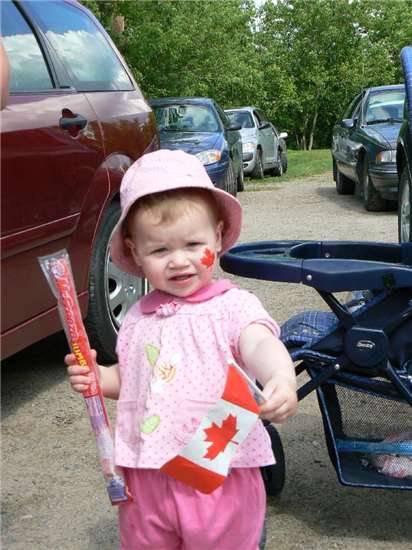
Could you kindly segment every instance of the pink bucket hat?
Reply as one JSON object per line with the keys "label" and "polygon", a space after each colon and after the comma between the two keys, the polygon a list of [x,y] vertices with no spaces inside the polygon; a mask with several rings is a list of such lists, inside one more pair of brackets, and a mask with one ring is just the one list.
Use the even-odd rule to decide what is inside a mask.
{"label": "pink bucket hat", "polygon": [[222,238],[222,253],[234,245],[240,234],[242,214],[241,206],[238,200],[228,193],[215,187],[209,177],[203,165],[197,157],[179,150],[174,151],[164,149],[146,154],[131,165],[124,175],[120,189],[121,215],[113,233],[111,247],[111,261],[120,269],[128,273],[142,277],[143,273],[135,263],[124,242],[122,232],[122,225],[132,205],[139,199],[147,195],[180,188],[199,188],[209,190],[214,196],[224,222],[224,228]]}

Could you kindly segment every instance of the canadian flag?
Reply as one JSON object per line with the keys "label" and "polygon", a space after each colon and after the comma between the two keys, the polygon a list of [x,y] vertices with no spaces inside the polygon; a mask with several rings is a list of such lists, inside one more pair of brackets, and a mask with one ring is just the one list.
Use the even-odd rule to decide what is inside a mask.
{"label": "canadian flag", "polygon": [[179,454],[162,466],[161,470],[176,479],[204,493],[209,494],[222,484],[226,477],[233,457],[257,421],[259,413],[259,408],[249,389],[247,382],[234,365],[229,362],[227,378],[224,391],[221,397],[202,420],[196,432],[188,444],[181,450]]}

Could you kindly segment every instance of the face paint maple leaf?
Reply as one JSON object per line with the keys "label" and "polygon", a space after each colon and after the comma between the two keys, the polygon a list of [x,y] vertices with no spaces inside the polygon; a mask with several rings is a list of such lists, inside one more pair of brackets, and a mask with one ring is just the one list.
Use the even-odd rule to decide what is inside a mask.
{"label": "face paint maple leaf", "polygon": [[212,460],[220,453],[224,451],[230,442],[237,444],[239,443],[231,440],[239,430],[236,427],[237,420],[236,416],[229,414],[226,419],[223,420],[220,427],[213,421],[210,428],[203,429],[207,437],[205,440],[212,443],[208,448],[207,453],[203,456]]}
{"label": "face paint maple leaf", "polygon": [[215,254],[208,248],[207,247],[204,251],[204,254],[201,259],[201,263],[207,267],[212,267],[215,261]]}

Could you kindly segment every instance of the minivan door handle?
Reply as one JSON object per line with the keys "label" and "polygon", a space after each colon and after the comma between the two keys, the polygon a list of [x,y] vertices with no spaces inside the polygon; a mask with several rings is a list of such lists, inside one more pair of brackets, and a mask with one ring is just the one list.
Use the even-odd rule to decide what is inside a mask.
{"label": "minivan door handle", "polygon": [[59,124],[62,129],[67,130],[74,129],[75,126],[78,131],[84,128],[87,124],[87,119],[81,115],[72,113],[66,109],[62,111],[63,116],[59,120]]}

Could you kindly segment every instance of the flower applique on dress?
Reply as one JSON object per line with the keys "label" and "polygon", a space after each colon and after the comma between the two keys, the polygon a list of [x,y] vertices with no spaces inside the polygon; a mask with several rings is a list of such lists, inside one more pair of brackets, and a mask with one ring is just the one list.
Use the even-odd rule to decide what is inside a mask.
{"label": "flower applique on dress", "polygon": [[159,361],[158,358],[160,354],[160,349],[151,344],[146,344],[146,356],[153,369],[153,374],[150,385],[151,392],[156,393],[162,392],[174,379],[176,375],[177,366],[181,360],[180,354],[176,353],[171,356],[169,361]]}

